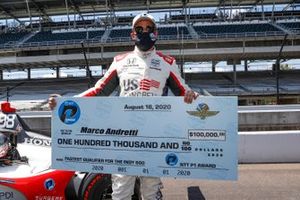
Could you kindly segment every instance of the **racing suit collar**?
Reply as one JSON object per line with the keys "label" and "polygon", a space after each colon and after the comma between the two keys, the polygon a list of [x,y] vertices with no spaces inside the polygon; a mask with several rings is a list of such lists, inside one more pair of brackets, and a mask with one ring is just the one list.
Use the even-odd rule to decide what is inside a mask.
{"label": "racing suit collar", "polygon": [[145,58],[151,56],[156,53],[156,49],[155,46],[151,49],[147,51],[140,51],[137,47],[136,45],[134,51],[139,57]]}

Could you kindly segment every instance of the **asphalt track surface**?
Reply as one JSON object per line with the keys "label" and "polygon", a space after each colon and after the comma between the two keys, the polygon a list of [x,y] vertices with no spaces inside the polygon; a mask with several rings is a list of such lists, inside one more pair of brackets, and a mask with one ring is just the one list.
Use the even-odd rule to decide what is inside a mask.
{"label": "asphalt track surface", "polygon": [[162,179],[164,186],[163,190],[162,190],[165,200],[237,200],[300,200],[300,163],[294,163],[292,164],[240,164],[238,168],[239,177],[237,181],[220,181],[181,179],[164,178]]}

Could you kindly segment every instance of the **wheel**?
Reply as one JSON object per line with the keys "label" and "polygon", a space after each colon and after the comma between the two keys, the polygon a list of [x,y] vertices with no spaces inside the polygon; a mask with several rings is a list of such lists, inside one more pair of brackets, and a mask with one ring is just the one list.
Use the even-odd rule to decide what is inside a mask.
{"label": "wheel", "polygon": [[[80,198],[78,199],[83,200],[111,200],[112,189],[111,176],[110,174],[96,174],[90,173],[85,176],[79,190]],[[134,193],[132,197],[132,200],[141,200],[140,187],[140,181],[137,177],[136,183],[135,181]]]}
{"label": "wheel", "polygon": [[79,190],[79,195],[81,200],[100,200],[111,199],[111,192],[112,194],[111,187],[111,176],[108,174],[96,174],[90,173],[88,174],[87,174],[85,178],[84,178]]}

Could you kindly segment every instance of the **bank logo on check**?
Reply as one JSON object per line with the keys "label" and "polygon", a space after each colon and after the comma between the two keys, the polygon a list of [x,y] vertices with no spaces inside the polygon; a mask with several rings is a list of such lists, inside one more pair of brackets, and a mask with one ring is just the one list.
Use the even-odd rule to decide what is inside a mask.
{"label": "bank logo on check", "polygon": [[62,122],[69,125],[72,124],[74,124],[79,119],[80,115],[80,109],[77,103],[71,100],[66,100],[68,101],[64,101],[60,106],[58,112],[59,117]]}
{"label": "bank logo on check", "polygon": [[198,117],[203,120],[207,117],[209,117],[217,115],[220,112],[218,111],[211,111],[209,110],[209,106],[207,104],[203,103],[199,103],[196,109],[196,111],[187,111],[187,113],[193,116]]}
{"label": "bank logo on check", "polygon": [[175,166],[177,164],[178,160],[178,159],[177,155],[173,153],[169,153],[165,158],[166,163],[171,166]]}

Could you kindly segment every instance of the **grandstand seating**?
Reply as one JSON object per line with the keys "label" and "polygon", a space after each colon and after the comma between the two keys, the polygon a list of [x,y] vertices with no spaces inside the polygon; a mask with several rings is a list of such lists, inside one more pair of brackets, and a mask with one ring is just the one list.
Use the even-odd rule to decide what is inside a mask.
{"label": "grandstand seating", "polygon": [[17,33],[4,33],[0,34],[0,45],[3,46],[5,44],[13,44],[21,39],[29,33],[26,32],[21,32]]}
{"label": "grandstand seating", "polygon": [[[300,11],[296,10],[295,11],[291,10],[287,10],[285,11],[275,11],[273,12],[269,11],[265,11],[263,16],[262,12],[249,12],[239,13],[232,18],[231,21],[255,20],[272,19],[278,20],[281,19],[289,19],[300,18]],[[223,21],[225,20],[221,18],[219,19],[218,16],[214,13],[202,13],[200,14],[190,14],[186,16],[182,14],[178,15],[171,15],[168,21],[173,22],[185,22],[185,18],[187,17],[188,22],[209,22],[216,21],[220,20]],[[225,19],[229,17],[227,16],[223,16]]]}
{"label": "grandstand seating", "polygon": [[[245,40],[247,44],[244,46],[251,48],[253,44],[259,41],[258,45],[253,45],[254,51],[264,45],[264,41],[266,41],[266,49],[273,48],[272,41],[276,45],[281,38],[271,37],[267,37],[274,35],[284,35],[284,29],[290,30],[294,30],[300,33],[300,11],[294,12],[288,11],[284,12],[282,11],[271,14],[265,11],[264,21],[258,21],[262,19],[262,12],[239,13],[235,16],[244,17],[233,19],[223,20],[220,16],[213,13],[194,14],[188,15],[188,23],[185,23],[185,15],[171,15],[169,19],[161,20],[158,23],[159,41],[174,40],[163,43],[159,43],[160,49],[167,50],[178,47],[176,40],[185,39],[196,39],[188,41],[186,47],[188,51],[194,47],[191,44],[195,43],[197,50],[202,50],[202,43],[197,41],[197,35],[204,38],[219,37],[220,39],[213,40],[209,46],[203,48],[204,51],[209,48],[214,48],[218,49],[221,45],[225,47],[234,47],[238,45],[227,45],[232,41],[240,45],[241,38]],[[117,43],[131,41],[130,37],[131,27],[133,16],[115,16],[111,17],[107,16],[99,21],[99,26],[107,25],[105,29],[100,28],[94,29],[96,21],[92,20],[70,22],[70,25],[67,21],[57,22],[44,22],[41,24],[34,24],[30,32],[20,32],[16,31],[8,33],[0,33],[0,48],[9,48],[16,47],[16,51],[20,51],[20,62],[18,58],[15,67],[24,60],[23,56],[37,56],[37,51],[39,55],[53,55],[52,50],[57,45],[56,49],[67,49],[62,52],[71,55],[79,52],[78,45],[71,44],[78,44],[84,40],[94,40],[98,43],[90,46],[90,52],[100,52],[98,42],[103,42],[101,51],[110,53],[120,49],[126,49],[122,47],[128,44]],[[241,76],[244,74],[238,72],[237,80],[233,80],[231,72],[226,73],[211,73],[214,78],[205,78],[194,81],[193,79],[187,78],[191,87],[196,90],[204,89],[215,95],[236,95],[240,96],[253,95],[266,95],[275,94],[276,90],[273,72],[268,71],[272,76],[265,76],[253,75],[248,79]],[[285,77],[280,77],[280,91],[283,94],[298,94],[300,90],[300,84],[299,79],[290,75]],[[65,84],[62,88],[61,85],[52,87],[45,83],[46,92],[42,91],[39,84],[34,84],[37,88],[39,94],[33,97],[41,100],[47,98],[48,94],[56,91],[65,92]],[[78,89],[86,88],[87,84],[78,86],[71,83],[67,94],[78,93]],[[13,96],[17,99],[33,98],[20,88],[16,93],[18,96]],[[38,59],[38,64],[34,64],[28,68],[37,66],[44,61],[44,56]],[[23,48],[27,46],[36,47],[47,45],[51,48]],[[109,62],[110,56],[103,55],[103,61]],[[228,37],[237,37],[228,41],[222,39],[225,35]],[[197,59],[196,56],[184,57],[185,60],[192,59]],[[89,58],[93,64],[93,59],[99,61],[99,58],[94,59],[92,53]],[[0,26],[3,32],[9,29],[5,26]],[[299,39],[296,35],[297,40],[292,43],[297,45]],[[269,23],[265,20],[270,18],[274,19]],[[285,31],[291,35],[294,31]],[[118,42],[112,46],[109,42]],[[29,82],[36,78],[31,76]],[[200,60],[207,58],[198,56]],[[248,76],[252,72],[244,72]],[[71,24],[72,30],[67,30]],[[76,62],[71,60],[69,65]],[[74,77],[66,77],[66,81],[69,79]],[[1,85],[3,91],[7,89]],[[261,37],[258,39],[249,37]],[[82,27],[80,30],[74,28]],[[264,72],[257,72],[258,75]],[[37,49],[42,49],[40,53]],[[245,57],[248,56],[246,50]],[[103,65],[108,66],[108,62]],[[217,44],[220,40],[221,44]],[[218,55],[214,55],[215,59]],[[28,29],[32,27],[27,26]],[[109,44],[103,44],[105,42]]]}
{"label": "grandstand seating", "polygon": [[200,35],[218,34],[222,35],[223,34],[243,34],[247,35],[247,33],[268,33],[268,35],[271,35],[275,33],[278,34],[282,33],[283,35],[283,32],[270,24],[233,24],[223,25],[219,24],[221,25],[194,25],[194,28],[196,32]]}
{"label": "grandstand seating", "polygon": [[130,41],[130,36],[131,28],[119,29],[121,28],[113,28],[107,40],[107,42],[116,41]]}
{"label": "grandstand seating", "polygon": [[[0,39],[0,48],[4,48],[16,46],[18,41],[25,40],[24,44],[17,44],[24,46],[48,45],[71,44],[77,43],[83,40],[95,40],[99,41],[105,33],[105,30],[92,31],[87,31],[60,32],[42,31],[39,32],[30,37],[29,32],[6,33],[2,33]],[[209,37],[211,36],[222,37],[226,34],[226,37],[250,36],[283,35],[284,32],[271,24],[267,23],[253,23],[241,24],[233,23],[204,25],[196,22],[193,26],[197,34],[201,37]],[[191,39],[192,37],[187,25],[178,23],[171,25],[158,25],[159,39],[162,40]],[[107,42],[126,42],[130,41],[131,26],[125,27],[113,27],[111,31],[107,32],[108,35]],[[300,29],[300,22],[277,22],[284,28],[299,31]],[[26,35],[29,39],[26,41]]]}
{"label": "grandstand seating", "polygon": [[94,38],[101,39],[102,34],[103,36],[104,31],[91,31],[87,32],[85,31],[73,32],[69,32],[53,33],[50,31],[46,31],[48,32],[39,32],[31,38],[24,43],[28,43],[39,42],[60,41],[79,41],[92,39]]}
{"label": "grandstand seating", "polygon": [[158,27],[159,37],[159,39],[166,39],[164,40],[171,39],[176,39],[184,37],[185,38],[191,38],[191,36],[186,26],[172,26],[170,27]]}
{"label": "grandstand seating", "polygon": [[121,16],[123,17],[118,17],[117,22],[118,24],[129,25],[131,24],[134,17],[135,16]]}
{"label": "grandstand seating", "polygon": [[291,22],[287,23],[279,23],[279,25],[283,25],[283,26],[288,28],[289,29],[295,30],[298,31],[296,30],[300,31],[300,22]]}
{"label": "grandstand seating", "polygon": [[[216,14],[212,13],[205,13],[201,14],[193,14],[187,15],[188,21],[193,22],[207,22],[216,20],[217,18]],[[185,22],[185,15],[171,15],[169,20],[172,22]]]}
{"label": "grandstand seating", "polygon": [[[265,71],[259,73],[255,72],[240,72],[238,75],[238,79],[237,84],[233,84],[232,80],[230,78],[230,73],[202,73],[197,80],[190,80],[189,85],[196,90],[200,87],[206,90],[210,93],[215,96],[222,95],[241,95],[239,96],[248,95],[272,95],[276,93],[276,85],[275,80],[272,74]],[[299,79],[296,77],[300,75],[298,75],[294,72],[286,72],[287,74],[282,75],[280,82],[281,86],[280,87],[281,90],[284,89],[284,93],[288,94],[299,93],[300,85]]]}
{"label": "grandstand seating", "polygon": [[[191,38],[191,37],[188,30],[186,26],[172,26],[168,27],[158,27],[159,37],[159,39],[165,39],[163,40],[173,39],[177,39],[182,37],[182,35],[185,39],[187,38]],[[130,36],[131,28],[123,29],[114,28],[110,33],[108,41],[126,41],[130,40]]]}
{"label": "grandstand seating", "polygon": [[105,31],[103,30],[99,31],[89,31],[88,34],[88,39],[101,39],[101,38],[103,35]]}
{"label": "grandstand seating", "polygon": [[[299,18],[300,16],[300,11],[296,10],[287,10],[283,11],[276,11],[272,13],[271,11],[265,12],[264,13],[264,18],[273,18],[280,19],[295,18]],[[254,20],[254,19],[261,20],[263,19],[262,12],[248,12],[244,13],[240,13],[240,15],[241,19],[245,19]]]}
{"label": "grandstand seating", "polygon": [[[91,27],[95,27],[96,25],[97,24],[95,20],[89,20],[88,19],[84,20],[70,21],[70,24],[69,23],[68,21],[49,21],[38,23],[32,23],[31,25],[27,25],[26,29],[30,29],[39,30],[40,28],[43,30],[47,30],[62,29],[66,29],[72,27],[73,28],[82,28]],[[68,26],[70,25],[70,27]]]}

